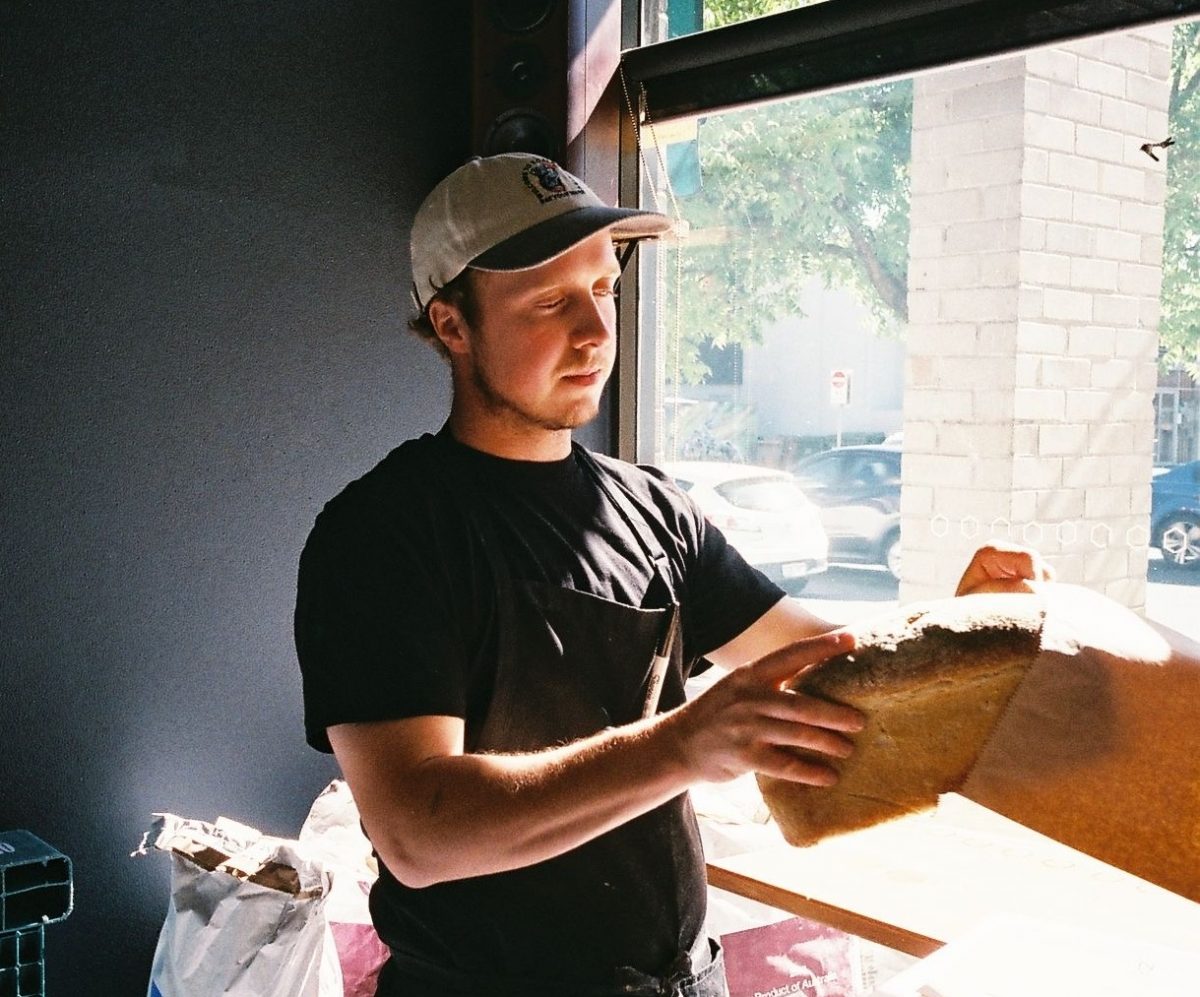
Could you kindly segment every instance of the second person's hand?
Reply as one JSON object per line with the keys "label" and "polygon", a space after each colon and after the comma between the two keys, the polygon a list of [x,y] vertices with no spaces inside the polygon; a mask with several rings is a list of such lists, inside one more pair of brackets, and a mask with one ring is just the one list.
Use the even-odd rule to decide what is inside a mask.
{"label": "second person's hand", "polygon": [[1038,583],[1054,581],[1055,573],[1037,551],[1017,544],[997,541],[983,546],[976,551],[961,578],[956,590],[956,596],[982,592],[1034,592]]}

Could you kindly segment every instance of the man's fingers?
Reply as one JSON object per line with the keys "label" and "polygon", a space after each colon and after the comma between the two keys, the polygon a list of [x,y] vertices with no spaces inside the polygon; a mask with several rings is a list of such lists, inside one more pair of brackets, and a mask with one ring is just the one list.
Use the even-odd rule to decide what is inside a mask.
{"label": "man's fingers", "polygon": [[759,682],[776,686],[808,667],[830,657],[850,651],[855,645],[854,637],[850,632],[842,630],[799,641],[769,654],[746,667],[747,673]]}
{"label": "man's fingers", "polygon": [[848,757],[855,750],[850,736],[863,729],[866,717],[852,707],[783,688],[784,682],[820,661],[854,649],[854,635],[844,631],[835,632],[800,641],[729,673],[704,693],[681,708],[680,713],[696,723],[697,771],[716,773],[705,778],[727,779],[746,771],[757,771],[815,785],[828,785],[836,781],[836,772],[827,762]]}
{"label": "man's fingers", "polygon": [[839,778],[837,770],[815,758],[802,755],[784,748],[772,748],[764,751],[756,769],[758,773],[776,778],[810,785],[827,787],[836,784]]}
{"label": "man's fingers", "polygon": [[854,727],[826,725],[819,723],[801,723],[783,720],[777,720],[766,723],[761,735],[763,741],[768,745],[803,749],[836,758],[847,758],[854,752],[854,742],[836,731],[843,730],[851,733],[861,729],[861,721],[857,719]]}
{"label": "man's fingers", "polygon": [[[764,717],[782,721],[793,726],[802,726],[849,733],[855,733],[863,729],[865,719],[860,711],[850,706],[810,696],[803,693],[785,691],[773,691],[757,708]],[[790,740],[782,743],[797,743]]]}

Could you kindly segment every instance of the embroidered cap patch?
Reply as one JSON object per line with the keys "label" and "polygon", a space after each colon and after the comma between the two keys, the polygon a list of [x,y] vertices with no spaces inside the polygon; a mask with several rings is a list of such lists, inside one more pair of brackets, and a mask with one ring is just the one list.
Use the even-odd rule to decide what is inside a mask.
{"label": "embroidered cap patch", "polygon": [[527,187],[544,203],[570,196],[584,194],[584,189],[576,182],[574,177],[566,173],[550,160],[541,159],[529,163],[523,170],[522,177]]}

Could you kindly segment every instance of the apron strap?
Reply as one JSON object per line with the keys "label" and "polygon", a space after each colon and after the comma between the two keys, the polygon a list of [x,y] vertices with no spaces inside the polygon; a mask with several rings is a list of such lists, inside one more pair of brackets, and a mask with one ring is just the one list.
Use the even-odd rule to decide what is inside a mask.
{"label": "apron strap", "polygon": [[596,460],[587,449],[576,443],[573,448],[578,460],[591,476],[605,497],[609,500],[633,533],[664,589],[669,602],[677,605],[679,601],[673,582],[670,568],[671,562],[663,546],[649,525],[646,519],[618,481],[610,482]]}

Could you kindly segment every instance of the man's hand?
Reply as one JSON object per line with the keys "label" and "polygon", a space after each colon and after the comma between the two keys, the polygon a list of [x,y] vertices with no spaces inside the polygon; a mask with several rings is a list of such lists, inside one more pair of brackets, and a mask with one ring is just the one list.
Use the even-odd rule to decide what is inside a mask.
{"label": "man's hand", "polygon": [[812,785],[830,785],[837,781],[836,770],[807,754],[811,752],[836,758],[848,757],[854,746],[844,734],[860,731],[865,721],[860,713],[852,708],[786,690],[783,686],[800,672],[825,659],[852,650],[855,638],[848,632],[836,632],[796,642],[733,671],[676,712],[686,767],[701,781],[722,782],[751,771]]}
{"label": "man's hand", "polygon": [[1037,582],[1054,581],[1054,571],[1036,551],[1018,545],[998,542],[981,547],[975,552],[962,577],[955,592],[956,596],[982,592],[1033,592]]}

